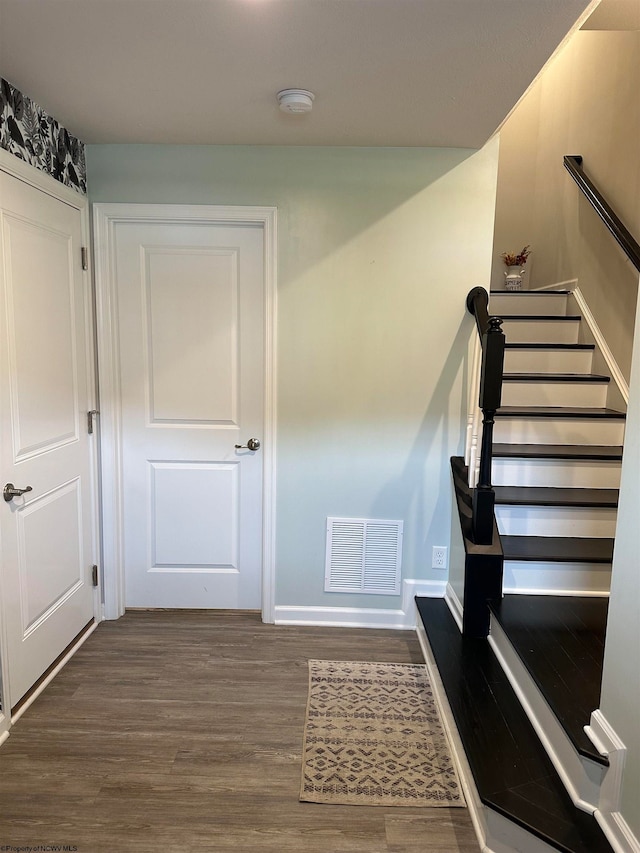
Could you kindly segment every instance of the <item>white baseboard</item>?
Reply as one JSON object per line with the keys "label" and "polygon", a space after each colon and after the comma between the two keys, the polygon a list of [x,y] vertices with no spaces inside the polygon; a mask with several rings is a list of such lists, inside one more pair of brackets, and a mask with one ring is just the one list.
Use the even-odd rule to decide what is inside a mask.
{"label": "white baseboard", "polygon": [[412,630],[416,628],[416,611],[414,603],[414,596],[441,598],[445,595],[446,581],[408,579],[403,581],[401,609],[388,609],[312,606],[279,605],[275,606],[275,625],[285,625],[343,627]]}
{"label": "white baseboard", "polygon": [[600,754],[608,756],[609,766],[599,799],[598,810],[604,814],[613,814],[619,811],[621,803],[623,772],[626,758],[626,747],[600,709],[591,712],[590,725],[584,727],[585,732]]}
{"label": "white baseboard", "polygon": [[451,751],[453,760],[455,765],[470,815],[482,853],[496,853],[487,844],[487,830],[485,812],[479,797],[475,784],[449,704],[428,641],[425,629],[419,620],[417,626],[417,635],[429,677],[434,696]]}
{"label": "white baseboard", "polygon": [[344,627],[361,628],[372,628],[405,629],[404,611],[379,609],[359,608],[276,605],[274,624],[280,625]]}
{"label": "white baseboard", "polygon": [[95,631],[100,623],[96,620],[85,632],[75,644],[47,676],[38,686],[24,703],[11,718],[11,724],[14,725],[51,682],[60,671],[86,641],[91,634]]}
{"label": "white baseboard", "polygon": [[445,600],[458,627],[461,633],[463,629],[463,606],[455,591],[451,585],[447,582],[445,596]]}
{"label": "white baseboard", "polygon": [[619,812],[605,813],[596,810],[595,817],[597,821],[615,853],[640,853],[640,841],[633,833],[627,823]]}
{"label": "white baseboard", "polygon": [[10,734],[11,733],[7,730],[0,735],[0,746],[7,740]]}
{"label": "white baseboard", "polygon": [[579,287],[575,287],[573,291],[573,297],[580,310],[580,312],[592,335],[597,348],[604,359],[613,381],[616,385],[626,406],[628,405],[629,397],[629,386],[594,317]]}
{"label": "white baseboard", "polygon": [[447,582],[444,580],[440,581],[415,579],[408,579],[403,581],[402,600],[402,610],[405,616],[406,623],[408,628],[415,629],[417,623],[416,620],[417,613],[414,600],[416,595],[427,598],[441,598],[445,597]]}

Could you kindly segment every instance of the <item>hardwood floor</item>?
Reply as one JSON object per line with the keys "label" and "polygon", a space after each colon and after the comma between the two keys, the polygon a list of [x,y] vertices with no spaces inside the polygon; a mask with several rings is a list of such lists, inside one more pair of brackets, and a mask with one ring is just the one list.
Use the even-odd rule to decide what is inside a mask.
{"label": "hardwood floor", "polygon": [[479,850],[467,809],[424,809],[326,806],[298,802],[300,763],[309,658],[401,662],[423,662],[417,640],[413,632],[263,626],[258,614],[233,612],[159,611],[127,613],[120,621],[103,623],[13,728],[10,738],[0,749],[0,846],[69,845],[80,853],[183,853],[285,851],[312,853],[475,853]]}

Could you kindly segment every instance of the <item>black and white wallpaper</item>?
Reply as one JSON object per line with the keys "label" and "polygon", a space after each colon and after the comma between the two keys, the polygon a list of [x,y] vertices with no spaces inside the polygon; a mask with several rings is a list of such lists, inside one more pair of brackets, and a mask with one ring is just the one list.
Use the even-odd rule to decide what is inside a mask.
{"label": "black and white wallpaper", "polygon": [[84,144],[72,135],[33,100],[24,95],[9,82],[0,77],[0,146],[22,160],[51,175],[57,180],[86,195],[86,170]]}

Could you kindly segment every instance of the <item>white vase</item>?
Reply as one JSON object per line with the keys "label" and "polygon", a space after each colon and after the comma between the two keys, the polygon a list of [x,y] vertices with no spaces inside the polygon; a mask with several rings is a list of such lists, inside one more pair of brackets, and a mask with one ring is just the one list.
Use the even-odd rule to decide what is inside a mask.
{"label": "white vase", "polygon": [[512,266],[508,266],[505,275],[505,289],[509,291],[518,291],[523,289],[523,277],[525,270],[519,265]]}

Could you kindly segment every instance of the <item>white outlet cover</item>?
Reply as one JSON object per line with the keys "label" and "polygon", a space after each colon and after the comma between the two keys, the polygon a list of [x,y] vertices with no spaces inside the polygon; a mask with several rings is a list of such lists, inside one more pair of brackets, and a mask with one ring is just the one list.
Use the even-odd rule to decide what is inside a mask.
{"label": "white outlet cover", "polygon": [[447,565],[447,550],[446,546],[433,546],[432,551],[432,568],[437,569],[446,569]]}

